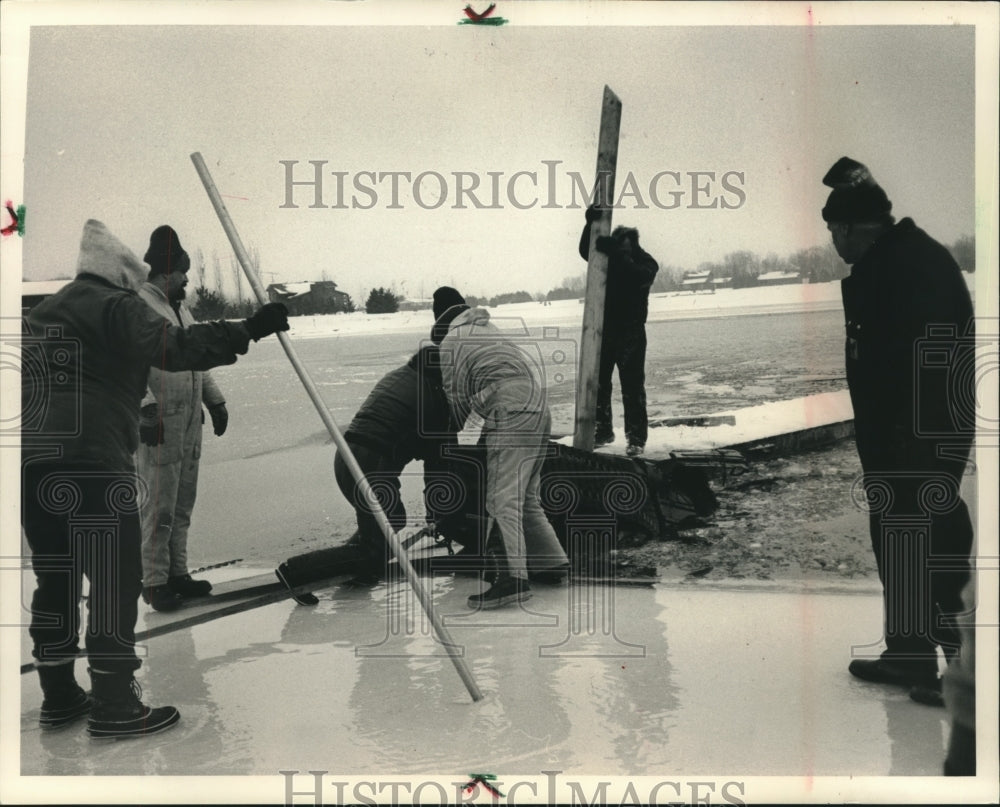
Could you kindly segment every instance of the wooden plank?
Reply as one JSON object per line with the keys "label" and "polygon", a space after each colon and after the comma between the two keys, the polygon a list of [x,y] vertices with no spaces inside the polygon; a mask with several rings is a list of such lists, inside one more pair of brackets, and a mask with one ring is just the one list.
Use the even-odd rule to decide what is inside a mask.
{"label": "wooden plank", "polygon": [[676,427],[680,426],[695,427],[710,427],[722,425],[736,425],[736,420],[735,415],[710,415],[706,416],[682,417],[675,417],[663,418],[651,421],[647,424],[649,428],[660,427]]}
{"label": "wooden plank", "polygon": [[575,424],[573,447],[589,451],[593,450],[598,378],[607,277],[607,256],[594,248],[598,237],[610,234],[622,104],[611,88],[604,86],[597,161],[595,201],[603,210],[601,217],[592,224],[580,348],[579,371],[577,375]]}
{"label": "wooden plank", "polygon": [[[280,582],[272,573],[219,584],[220,593],[189,600],[179,610],[168,612],[151,612],[145,615],[148,627],[136,631],[136,642],[140,643],[153,638],[282,601],[291,597],[328,586],[351,575],[342,575],[301,585],[290,589]],[[21,665],[21,675],[34,669],[33,662]],[[81,649],[80,656],[85,658],[86,652]]]}

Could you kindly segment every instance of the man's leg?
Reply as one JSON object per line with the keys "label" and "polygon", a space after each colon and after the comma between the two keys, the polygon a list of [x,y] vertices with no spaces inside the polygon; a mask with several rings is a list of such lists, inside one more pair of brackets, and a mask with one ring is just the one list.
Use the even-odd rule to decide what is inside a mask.
{"label": "man's leg", "polygon": [[120,495],[116,500],[120,502],[115,522],[97,530],[88,530],[84,538],[84,568],[90,584],[88,603],[88,626],[85,639],[91,668],[132,674],[140,665],[135,650],[135,629],[138,613],[138,602],[142,589],[142,573],[141,554],[142,532],[139,513],[123,492],[129,489],[135,492],[135,477],[128,472],[108,472],[103,480],[98,476],[93,495],[105,497],[107,501],[114,501],[109,492],[113,485]]}
{"label": "man's leg", "polygon": [[595,418],[595,447],[613,442],[614,436],[611,401],[613,389],[613,373],[617,356],[617,341],[613,335],[605,334],[602,342],[599,366],[598,385]]}
{"label": "man's leg", "polygon": [[486,509],[499,525],[507,557],[509,576],[527,580],[527,559],[522,519],[524,498],[535,461],[535,448],[526,443],[526,435],[508,431],[503,428],[511,422],[503,406],[495,409],[495,424],[487,424],[486,437],[487,459],[487,484]]}
{"label": "man's leg", "polygon": [[31,560],[36,579],[36,588],[32,598],[29,633],[33,641],[33,654],[44,697],[38,722],[44,730],[68,725],[90,711],[91,700],[76,681],[74,671],[76,657],[79,651],[80,601],[82,586],[82,564],[72,542],[68,514],[59,504],[61,496],[43,493],[39,488],[50,480],[65,490],[65,485],[74,484],[72,475],[57,467],[40,463],[25,463],[22,479],[22,520],[26,538],[32,553]]}
{"label": "man's leg", "polygon": [[545,412],[535,461],[531,467],[524,495],[522,521],[529,568],[534,572],[565,568],[568,564],[568,558],[558,538],[541,505],[539,495],[542,468],[551,427],[551,416],[549,412]]}
{"label": "man's leg", "polygon": [[199,423],[191,429],[185,439],[184,454],[180,467],[173,521],[173,527],[170,538],[170,551],[169,574],[170,578],[186,577],[188,573],[187,545],[193,509],[196,502],[202,439],[202,429]]}
{"label": "man's leg", "polygon": [[[349,443],[352,453],[393,529],[397,532],[406,525],[407,515],[402,499],[399,477],[403,466],[393,458],[365,446]],[[381,574],[385,569],[389,556],[389,549],[383,530],[367,504],[357,483],[338,450],[334,466],[335,476],[342,493],[354,507],[362,548],[369,557],[368,570],[373,574]]]}
{"label": "man's leg", "polygon": [[78,509],[83,505],[82,490],[79,473],[70,466],[61,466],[37,461],[25,463],[22,478],[22,521],[26,538],[32,553],[31,561],[36,580],[36,587],[32,600],[29,632],[33,641],[33,656],[39,662],[58,662],[76,658],[79,650],[80,615],[83,568],[82,559],[71,534],[70,519],[73,512],[64,506],[64,502],[76,499]]}
{"label": "man's leg", "polygon": [[907,686],[935,686],[937,679],[937,660],[936,645],[931,637],[933,615],[931,611],[928,568],[930,549],[929,520],[918,504],[917,493],[921,480],[897,471],[879,473],[868,471],[864,477],[870,504],[870,536],[883,589],[884,635],[886,649],[878,660],[857,659],[849,665],[850,672],[860,678],[881,683],[891,683]]}
{"label": "man's leg", "polygon": [[940,646],[949,662],[958,651],[961,639],[956,618],[966,610],[962,595],[971,575],[970,559],[974,540],[973,526],[967,505],[959,496],[964,463],[957,462],[940,462],[931,479],[940,476],[950,480],[957,497],[953,507],[943,506],[944,512],[931,513],[931,552],[929,576],[929,607],[934,615],[932,626],[932,640]]}
{"label": "man's leg", "polygon": [[158,611],[169,611],[178,608],[181,603],[181,597],[169,588],[168,583],[171,572],[171,555],[175,514],[181,478],[183,473],[183,459],[166,462],[160,461],[178,456],[176,448],[168,454],[164,453],[161,446],[140,445],[136,455],[137,471],[145,486],[146,492],[141,511],[141,557],[143,576],[143,598]]}
{"label": "man's leg", "polygon": [[115,472],[103,487],[102,496],[106,502],[119,502],[116,523],[102,530],[88,529],[85,566],[90,585],[88,630],[86,637],[94,704],[88,723],[88,731],[91,737],[108,739],[149,735],[172,727],[181,719],[178,710],[171,706],[152,708],[141,702],[141,690],[133,676],[140,663],[135,653],[135,628],[138,610],[138,600],[142,587],[142,565],[141,556],[142,530],[140,516],[134,504],[137,481],[133,472]]}
{"label": "man's leg", "polygon": [[619,355],[619,377],[622,393],[626,437],[629,447],[643,448],[647,440],[648,424],[645,387],[645,376],[646,336],[644,327],[640,326],[629,330],[624,339]]}

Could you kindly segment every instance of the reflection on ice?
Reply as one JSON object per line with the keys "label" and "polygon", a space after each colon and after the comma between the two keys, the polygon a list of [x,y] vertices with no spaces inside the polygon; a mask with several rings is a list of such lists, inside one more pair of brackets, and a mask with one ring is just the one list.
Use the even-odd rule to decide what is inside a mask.
{"label": "reflection on ice", "polygon": [[503,621],[504,610],[457,619],[478,582],[474,577],[425,577],[439,612],[451,616],[449,631],[461,647],[485,699],[474,704],[404,582],[366,588],[339,586],[317,592],[321,602],[311,609],[284,602],[152,639],[140,680],[152,702],[177,704],[183,719],[174,730],[142,740],[104,744],[89,740],[82,725],[43,735],[36,726],[40,697],[32,677],[22,676],[22,773],[64,775],[274,775],[276,798],[281,798],[279,770],[324,770],[346,775],[377,771],[386,774],[452,773],[459,778],[470,771],[641,774],[724,772],[736,775],[937,775],[946,737],[943,712],[911,703],[904,692],[856,681],[845,673],[852,640],[879,629],[876,592],[833,594],[682,587],[602,587],[536,586],[530,606],[554,621],[526,626]]}

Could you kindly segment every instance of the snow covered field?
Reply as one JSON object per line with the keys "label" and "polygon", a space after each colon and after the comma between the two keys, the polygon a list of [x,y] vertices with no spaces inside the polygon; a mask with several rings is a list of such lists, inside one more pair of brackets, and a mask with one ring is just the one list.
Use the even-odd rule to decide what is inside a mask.
{"label": "snow covered field", "polygon": [[[721,289],[713,293],[672,292],[650,295],[649,323],[671,320],[799,311],[816,311],[841,310],[839,281],[820,284],[791,284],[779,286],[738,289]],[[362,313],[293,317],[291,333],[293,338],[304,338],[353,334],[421,333],[429,332],[432,315],[429,310],[383,315],[370,315]],[[580,300],[563,300],[545,304],[535,302],[503,305],[489,310],[497,320],[508,320],[507,327],[515,327],[514,321],[522,319],[528,328],[551,326],[579,330],[584,308]]]}

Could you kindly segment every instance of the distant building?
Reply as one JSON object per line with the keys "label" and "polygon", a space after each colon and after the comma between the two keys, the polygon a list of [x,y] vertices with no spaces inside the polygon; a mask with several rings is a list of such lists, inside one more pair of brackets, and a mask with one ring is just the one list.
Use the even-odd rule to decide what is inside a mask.
{"label": "distant building", "polygon": [[428,298],[418,298],[414,299],[404,299],[399,301],[399,311],[411,311],[432,310],[433,306],[433,300]]}
{"label": "distant building", "polygon": [[680,291],[687,291],[696,292],[703,291],[714,292],[716,286],[713,282],[713,274],[711,270],[685,271],[680,282]]}
{"label": "distant building", "polygon": [[345,312],[350,309],[350,298],[347,293],[339,291],[335,282],[326,280],[270,284],[266,289],[269,302],[283,302],[287,307],[290,315]]}
{"label": "distant building", "polygon": [[796,271],[772,271],[758,275],[756,281],[756,285],[761,286],[769,286],[796,283],[802,283],[802,277],[800,273]]}

